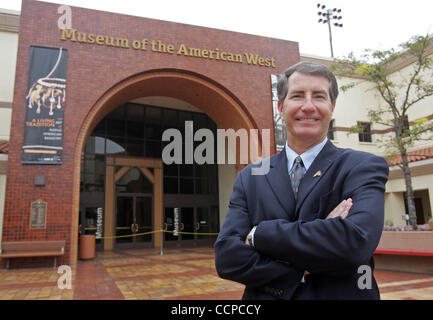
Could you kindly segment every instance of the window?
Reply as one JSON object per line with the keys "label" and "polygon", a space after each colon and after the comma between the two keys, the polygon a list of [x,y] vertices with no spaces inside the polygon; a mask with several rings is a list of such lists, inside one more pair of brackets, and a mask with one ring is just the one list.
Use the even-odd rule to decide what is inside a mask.
{"label": "window", "polygon": [[335,120],[333,120],[335,119],[331,120],[329,125],[328,132],[327,136],[329,140],[333,140],[335,139],[334,134],[334,124]]}
{"label": "window", "polygon": [[359,134],[359,142],[372,142],[371,125],[371,123],[367,122],[358,122]]}
{"label": "window", "polygon": [[[205,114],[187,111],[143,105],[132,103],[125,103],[114,110],[98,124],[87,142],[83,157],[81,187],[81,191],[104,191],[105,165],[104,159],[106,154],[113,154],[139,157],[160,158],[164,146],[169,143],[161,140],[163,131],[168,128],[175,128],[180,130],[183,136],[185,132],[185,121],[193,121],[195,131],[201,128],[207,128],[213,131],[215,138],[217,128],[216,124]],[[164,192],[168,194],[189,194],[206,195],[218,193],[218,164],[186,164],[183,158],[183,164],[164,165]],[[216,143],[214,149],[214,163],[216,162],[217,156]],[[194,147],[202,143],[201,141],[194,141]],[[182,156],[185,157],[185,145],[183,144]]]}

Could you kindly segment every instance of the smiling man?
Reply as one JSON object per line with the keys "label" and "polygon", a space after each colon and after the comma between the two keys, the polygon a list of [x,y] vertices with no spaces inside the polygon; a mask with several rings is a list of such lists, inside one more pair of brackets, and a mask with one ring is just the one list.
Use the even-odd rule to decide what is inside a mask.
{"label": "smiling man", "polygon": [[[385,159],[368,153],[335,147],[326,137],[338,94],[338,85],[335,77],[327,67],[317,63],[301,62],[287,69],[279,78],[278,86],[279,110],[286,124],[287,140],[284,151],[270,158],[270,171],[265,175],[251,175],[251,169],[262,164],[251,164],[238,174],[230,200],[229,209],[215,245],[215,257],[217,273],[223,278],[246,284],[243,299],[380,299],[379,291],[373,275],[374,265],[373,254],[379,242],[383,226],[384,212],[384,192],[389,170]],[[371,287],[359,286],[361,274],[357,270],[371,270]]]}
{"label": "smiling man", "polygon": [[318,75],[311,75],[298,72],[294,72],[288,80],[288,91],[283,102],[279,101],[278,106],[282,119],[285,121],[287,130],[287,141],[290,147],[300,155],[309,149],[317,145],[325,139],[327,135],[329,125],[335,105],[335,98],[331,101],[331,95],[329,91],[329,81],[325,77]]}

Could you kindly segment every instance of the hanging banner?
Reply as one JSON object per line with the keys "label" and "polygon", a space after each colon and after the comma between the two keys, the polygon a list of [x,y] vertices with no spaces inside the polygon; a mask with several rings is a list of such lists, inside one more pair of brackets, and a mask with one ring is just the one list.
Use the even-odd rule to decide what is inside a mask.
{"label": "hanging banner", "polygon": [[278,95],[277,90],[278,76],[272,73],[271,77],[272,99],[274,126],[275,140],[276,152],[279,152],[284,149],[287,137],[286,136],[286,128],[285,123],[281,117],[280,113],[278,109]]}
{"label": "hanging banner", "polygon": [[174,208],[174,225],[173,236],[179,236],[179,208]]}
{"label": "hanging banner", "polygon": [[26,102],[26,112],[24,138],[22,157],[22,163],[27,164],[62,164],[63,137],[64,113],[66,94],[66,71],[67,53],[66,49],[60,48],[51,48],[31,46],[30,52],[28,83]]}

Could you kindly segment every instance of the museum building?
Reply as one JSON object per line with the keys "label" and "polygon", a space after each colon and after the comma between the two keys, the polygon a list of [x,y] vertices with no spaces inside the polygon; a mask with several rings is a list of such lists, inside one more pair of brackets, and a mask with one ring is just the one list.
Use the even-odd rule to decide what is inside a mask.
{"label": "museum building", "polygon": [[[271,38],[29,0],[23,0],[21,13],[0,11],[0,44],[4,54],[0,62],[5,71],[1,78],[0,113],[2,128],[0,136],[0,207],[4,206],[0,227],[0,241],[47,240],[66,240],[65,252],[58,264],[75,264],[78,256],[80,235],[96,234],[96,250],[120,250],[129,248],[212,245],[224,219],[236,174],[248,163],[260,158],[263,145],[264,129],[270,130],[270,153],[279,152],[284,135],[277,121],[275,93],[275,75],[301,60],[316,61],[330,65],[330,59],[300,55],[297,43]],[[382,154],[370,137],[381,130],[371,131],[369,137],[348,136],[348,127],[367,118],[361,100],[354,103],[348,94],[342,94],[338,101],[328,137],[339,147],[348,147]],[[216,139],[221,130],[244,130],[248,133],[249,158],[244,162],[241,147],[229,148],[227,136],[223,150],[217,147]],[[432,188],[423,184],[431,175],[431,161],[423,158],[419,195],[423,222],[431,217]],[[388,210],[398,225],[405,208],[394,209],[404,202],[401,181],[387,190]],[[215,139],[213,150],[206,148],[206,163],[198,161],[195,156],[204,149],[204,139],[198,132],[209,132]],[[48,258],[14,259],[11,266],[51,264]],[[179,149],[172,148],[174,139],[164,139],[164,133],[174,129],[180,138]],[[425,152],[432,152],[432,144],[421,146]],[[72,25],[67,27],[67,13],[72,15]],[[163,155],[167,157],[174,159],[171,163],[163,162]],[[370,94],[366,99],[375,104],[376,98]],[[356,111],[347,114],[347,105],[354,107]],[[395,172],[395,180],[402,178]]]}

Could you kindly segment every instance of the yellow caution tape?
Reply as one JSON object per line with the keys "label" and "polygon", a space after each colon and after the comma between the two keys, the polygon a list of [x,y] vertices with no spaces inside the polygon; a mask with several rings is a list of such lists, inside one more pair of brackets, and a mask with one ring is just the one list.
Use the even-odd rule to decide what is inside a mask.
{"label": "yellow caution tape", "polygon": [[[110,239],[119,238],[134,237],[151,234],[162,232],[165,233],[175,233],[175,231],[163,230],[157,230],[148,232],[133,234],[118,236],[112,236],[100,237],[96,237],[96,239]],[[200,233],[188,232],[184,232],[178,231],[177,234],[199,235],[203,235],[201,236],[208,235],[218,235],[218,233]]]}
{"label": "yellow caution tape", "polygon": [[[178,234],[182,234],[199,235],[218,235],[218,233],[201,233],[187,232],[183,232],[177,231],[179,232],[176,232]],[[162,230],[163,232],[170,233],[176,233],[173,231],[163,230]]]}
{"label": "yellow caution tape", "polygon": [[119,238],[134,237],[144,235],[151,234],[159,232],[163,232],[165,230],[155,230],[157,231],[143,232],[145,233],[134,234],[118,236],[112,236],[100,237],[96,237],[96,239],[108,239]]}

